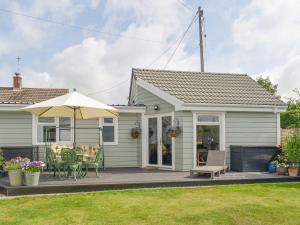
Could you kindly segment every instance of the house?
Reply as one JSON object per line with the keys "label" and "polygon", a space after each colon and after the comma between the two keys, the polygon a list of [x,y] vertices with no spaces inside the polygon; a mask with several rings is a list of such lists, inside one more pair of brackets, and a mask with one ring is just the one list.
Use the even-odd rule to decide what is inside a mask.
{"label": "house", "polygon": [[[231,145],[274,146],[280,143],[280,112],[284,112],[287,108],[286,104],[262,88],[259,84],[246,74],[196,72],[141,69],[133,69],[129,94],[129,100],[127,105],[114,105],[119,111],[119,117],[115,119],[109,118],[103,118],[77,121],[78,127],[87,127],[95,129],[77,129],[77,144],[97,144],[98,138],[98,126],[103,127],[103,133],[106,167],[141,167],[152,166],[180,171],[188,170],[196,165],[204,163],[206,159],[207,150],[214,150],[229,151]],[[72,118],[39,118],[28,113],[22,112],[19,109],[29,104],[52,98],[67,93],[67,89],[32,89],[24,88],[15,81],[13,88],[0,88],[0,98],[0,146],[37,146],[37,156],[42,159],[45,155],[44,143],[45,135],[45,128],[49,126],[72,125]],[[65,144],[72,143],[71,130],[51,129],[49,141]],[[135,127],[139,127],[143,130],[137,140],[131,137],[130,130]],[[170,137],[167,132],[170,127],[176,129],[177,137]],[[230,154],[227,154],[227,163],[230,163]],[[13,80],[18,79],[21,75],[16,75]]]}

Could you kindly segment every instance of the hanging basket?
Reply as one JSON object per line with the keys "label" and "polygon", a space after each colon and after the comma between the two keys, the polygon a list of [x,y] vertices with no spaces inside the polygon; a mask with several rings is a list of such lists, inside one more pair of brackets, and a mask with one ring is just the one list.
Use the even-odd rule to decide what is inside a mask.
{"label": "hanging basket", "polygon": [[175,137],[180,136],[178,135],[182,132],[181,131],[180,127],[168,127],[167,129],[166,127],[166,132],[169,137]]}
{"label": "hanging basket", "polygon": [[140,136],[141,132],[141,128],[137,127],[133,128],[131,130],[131,137],[134,139],[136,139]]}

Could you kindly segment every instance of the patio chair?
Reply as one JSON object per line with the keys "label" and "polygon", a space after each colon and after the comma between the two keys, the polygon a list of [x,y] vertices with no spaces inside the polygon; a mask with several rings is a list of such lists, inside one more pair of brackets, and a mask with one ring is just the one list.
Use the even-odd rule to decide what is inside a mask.
{"label": "patio chair", "polygon": [[61,156],[63,163],[63,167],[65,175],[67,171],[67,175],[69,178],[72,174],[76,182],[77,178],[77,175],[80,175],[81,173],[81,164],[78,160],[76,153],[77,152],[72,149],[62,149]]}
{"label": "patio chair", "polygon": [[96,175],[98,178],[99,176],[99,171],[100,163],[102,159],[102,148],[98,146],[89,146],[88,148],[84,147],[83,146],[83,151],[89,154],[89,157],[87,161],[83,161],[83,163],[82,167],[86,168],[86,173],[87,175],[88,169],[95,169]]}
{"label": "patio chair", "polygon": [[226,153],[225,151],[211,150],[209,151],[208,152],[207,161],[205,166],[199,166],[194,168],[190,170],[190,175],[192,176],[195,174],[210,174],[211,179],[213,179],[215,175],[215,174],[220,175],[220,173],[225,173],[228,167],[225,164],[225,159]]}
{"label": "patio chair", "polygon": [[56,175],[56,171],[58,171],[58,175],[60,176],[60,172],[62,168],[63,170],[63,163],[57,160],[57,157],[56,159],[55,154],[52,149],[51,146],[46,144],[45,146],[46,150],[46,160],[47,168],[49,171],[50,174],[50,170],[53,170],[54,174],[54,176]]}

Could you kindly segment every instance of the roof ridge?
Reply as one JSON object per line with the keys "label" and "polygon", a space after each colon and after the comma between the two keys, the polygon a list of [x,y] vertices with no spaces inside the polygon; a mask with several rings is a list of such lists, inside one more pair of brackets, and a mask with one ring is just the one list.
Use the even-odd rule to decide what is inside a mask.
{"label": "roof ridge", "polygon": [[[67,88],[46,88],[32,87],[22,87],[21,91],[22,90],[25,89],[29,90],[27,89],[35,90],[33,89],[46,90],[70,90]],[[4,86],[0,87],[0,89],[7,89],[9,90],[14,88],[12,87],[2,87]]]}
{"label": "roof ridge", "polygon": [[184,73],[201,74],[206,74],[223,75],[239,75],[250,76],[246,73],[230,73],[226,72],[228,73],[220,72],[207,72],[195,71],[179,70],[171,70],[155,69],[138,68],[132,68],[133,72],[135,70],[144,71],[148,71],[165,72],[180,72]]}

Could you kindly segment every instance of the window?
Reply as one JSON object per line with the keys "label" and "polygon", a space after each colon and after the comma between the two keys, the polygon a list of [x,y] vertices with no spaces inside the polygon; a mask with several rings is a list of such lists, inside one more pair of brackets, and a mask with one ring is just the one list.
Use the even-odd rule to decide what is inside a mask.
{"label": "window", "polygon": [[217,115],[198,115],[197,120],[197,122],[202,123],[209,122],[207,123],[212,123],[219,122],[219,116]]}
{"label": "window", "polygon": [[104,144],[113,145],[119,144],[118,143],[118,138],[117,136],[118,132],[117,128],[118,124],[118,119],[116,118],[103,118],[101,119],[100,120],[100,127],[102,124],[103,132],[103,140]]}
{"label": "window", "polygon": [[36,142],[39,143],[51,142],[70,143],[71,141],[71,118],[65,117],[56,118],[54,117],[39,117],[35,120],[37,121],[36,138]]}
{"label": "window", "polygon": [[71,141],[71,119],[67,117],[63,117],[59,118],[59,141],[63,142],[64,141]]}
{"label": "window", "polygon": [[224,129],[222,128],[221,117],[219,114],[197,114],[196,117],[196,152],[197,165],[205,165],[207,158],[207,152],[210,150],[222,150],[222,139],[223,135],[222,133]]}

